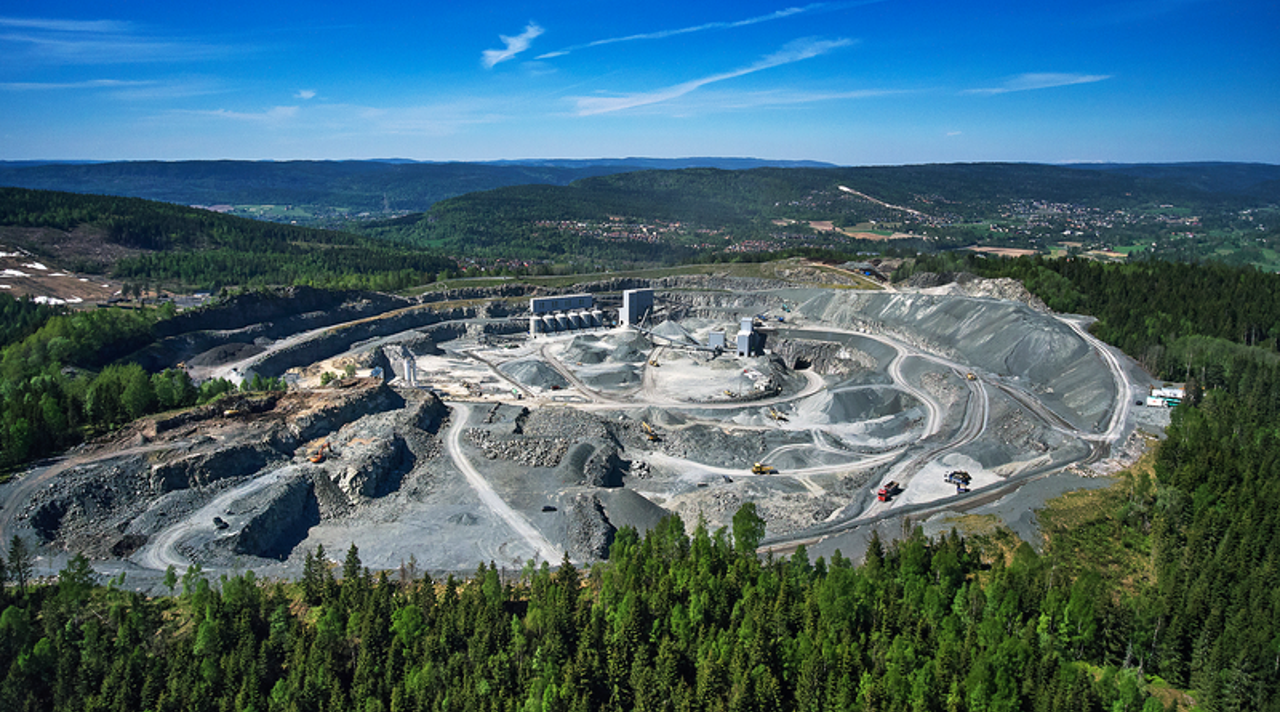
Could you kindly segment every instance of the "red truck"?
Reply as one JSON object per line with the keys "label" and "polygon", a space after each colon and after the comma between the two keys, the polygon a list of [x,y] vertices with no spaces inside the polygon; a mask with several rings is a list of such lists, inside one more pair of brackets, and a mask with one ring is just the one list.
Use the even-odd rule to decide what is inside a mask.
{"label": "red truck", "polygon": [[901,491],[896,481],[890,481],[878,490],[877,493],[878,500],[882,502],[888,502],[890,499]]}

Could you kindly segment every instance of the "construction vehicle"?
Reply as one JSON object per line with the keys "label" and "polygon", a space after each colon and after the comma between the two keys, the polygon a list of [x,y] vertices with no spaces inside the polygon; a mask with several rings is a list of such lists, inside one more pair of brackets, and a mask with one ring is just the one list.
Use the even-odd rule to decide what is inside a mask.
{"label": "construction vehicle", "polygon": [[887,483],[877,491],[877,497],[880,502],[889,502],[895,496],[901,492],[901,489],[895,481],[891,481]]}
{"label": "construction vehicle", "polygon": [[326,453],[330,448],[329,442],[325,441],[321,445],[314,453],[309,456],[310,462],[317,464],[322,463],[325,459]]}
{"label": "construction vehicle", "polygon": [[971,476],[965,471],[956,470],[948,473],[944,477],[944,481],[959,486],[967,486],[971,481]]}
{"label": "construction vehicle", "polygon": [[971,490],[966,485],[956,484],[956,491],[957,495],[967,493]]}
{"label": "construction vehicle", "polygon": [[661,364],[655,359],[651,359],[648,361],[648,365],[653,367],[657,367]]}
{"label": "construction vehicle", "polygon": [[977,380],[977,376],[973,373],[972,372],[968,372],[967,374],[966,372],[966,379],[970,381],[975,381]]}
{"label": "construction vehicle", "polygon": [[661,439],[656,430],[645,421],[642,421],[642,429],[650,442],[657,442]]}
{"label": "construction vehicle", "polygon": [[773,420],[778,421],[785,422],[789,420],[787,416],[777,410],[771,407],[768,414]]}
{"label": "construction vehicle", "polygon": [[248,411],[238,407],[234,407],[223,410],[223,417],[234,417],[245,414]]}
{"label": "construction vehicle", "polygon": [[753,463],[751,470],[752,474],[759,475],[763,475],[778,474],[778,469],[760,462]]}

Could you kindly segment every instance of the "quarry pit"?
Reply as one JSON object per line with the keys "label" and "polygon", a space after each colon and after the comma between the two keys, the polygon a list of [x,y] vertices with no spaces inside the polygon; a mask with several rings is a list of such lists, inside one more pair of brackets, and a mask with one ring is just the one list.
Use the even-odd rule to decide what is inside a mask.
{"label": "quarry pit", "polygon": [[[353,542],[367,567],[467,572],[490,560],[506,570],[568,558],[583,563],[605,559],[615,532],[629,525],[645,531],[671,513],[689,525],[726,526],[742,503],[754,502],[767,524],[762,550],[859,557],[872,530],[889,539],[917,523],[935,535],[962,513],[994,513],[1025,537],[1034,537],[1034,508],[1053,493],[1093,485],[1137,456],[1140,426],[1155,433],[1167,414],[1132,406],[1153,383],[1132,360],[1088,335],[1084,319],[1052,313],[1015,284],[973,282],[918,289],[855,290],[746,279],[671,278],[576,287],[613,301],[624,289],[653,288],[653,307],[639,324],[589,323],[560,333],[530,332],[527,296],[517,288],[423,298],[299,291],[286,298],[235,303],[180,316],[158,343],[133,358],[151,369],[181,364],[196,378],[284,377],[293,385],[287,393],[240,395],[220,403],[148,419],[30,470],[0,488],[0,537],[22,536],[36,544],[43,569],[54,572],[70,553],[85,553],[99,571],[154,582],[169,566],[293,578],[318,544],[337,560]],[[750,355],[737,355],[732,339],[746,319],[759,339]],[[897,490],[883,501],[876,494],[892,481]],[[967,473],[967,487],[948,480],[954,472]],[[711,346],[728,333],[728,349]]]}

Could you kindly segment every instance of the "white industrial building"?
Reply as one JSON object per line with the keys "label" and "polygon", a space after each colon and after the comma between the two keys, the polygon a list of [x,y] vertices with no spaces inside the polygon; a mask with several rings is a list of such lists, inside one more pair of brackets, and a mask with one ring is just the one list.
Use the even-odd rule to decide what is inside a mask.
{"label": "white industrial building", "polygon": [[604,326],[604,313],[599,309],[594,308],[594,297],[591,293],[563,296],[530,298],[529,336],[533,337],[539,334],[550,334]]}
{"label": "white industrial building", "polygon": [[652,289],[634,289],[623,291],[623,304],[620,313],[620,321],[623,326],[639,325],[653,311],[654,298]]}

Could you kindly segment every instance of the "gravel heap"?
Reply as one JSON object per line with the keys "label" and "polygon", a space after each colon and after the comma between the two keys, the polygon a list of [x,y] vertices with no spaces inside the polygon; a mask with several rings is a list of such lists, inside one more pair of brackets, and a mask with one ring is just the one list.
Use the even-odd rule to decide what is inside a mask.
{"label": "gravel heap", "polygon": [[468,442],[480,449],[486,458],[509,461],[530,467],[556,467],[569,449],[571,441],[566,438],[502,436],[486,429],[478,428],[470,428],[465,433]]}

